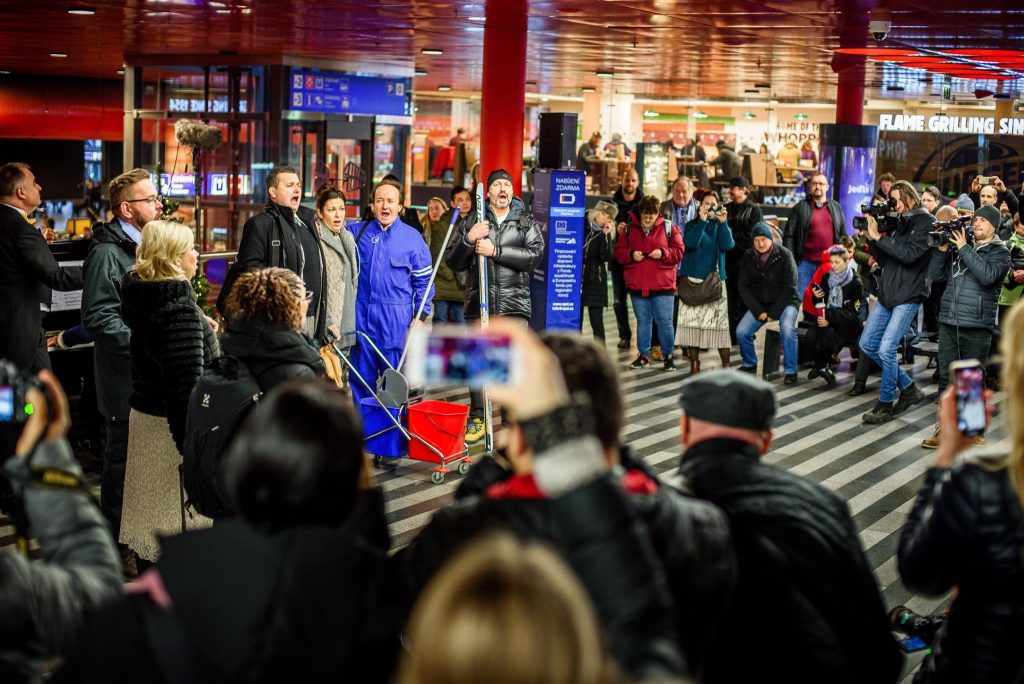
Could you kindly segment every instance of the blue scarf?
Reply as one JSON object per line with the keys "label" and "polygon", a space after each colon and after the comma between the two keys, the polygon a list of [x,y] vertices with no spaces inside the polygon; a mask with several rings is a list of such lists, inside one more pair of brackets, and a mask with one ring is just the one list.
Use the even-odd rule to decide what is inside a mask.
{"label": "blue scarf", "polygon": [[853,263],[849,263],[846,271],[842,274],[836,274],[834,271],[829,273],[829,281],[828,308],[842,308],[844,303],[843,288],[850,283],[855,275],[855,271]]}

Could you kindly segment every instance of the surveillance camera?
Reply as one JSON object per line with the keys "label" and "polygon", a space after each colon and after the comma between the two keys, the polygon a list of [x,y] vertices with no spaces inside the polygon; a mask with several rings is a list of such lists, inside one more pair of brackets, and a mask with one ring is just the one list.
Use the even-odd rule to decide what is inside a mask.
{"label": "surveillance camera", "polygon": [[874,40],[880,42],[886,39],[891,28],[891,22],[886,20],[872,20],[869,24],[869,30]]}

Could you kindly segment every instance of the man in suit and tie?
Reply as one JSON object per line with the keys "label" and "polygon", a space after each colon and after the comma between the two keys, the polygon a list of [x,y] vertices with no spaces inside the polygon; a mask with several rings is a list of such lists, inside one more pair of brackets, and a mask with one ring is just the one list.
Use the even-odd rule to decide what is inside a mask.
{"label": "man in suit and tie", "polygon": [[26,217],[41,204],[41,187],[27,164],[12,162],[0,166],[0,331],[0,358],[5,358],[21,368],[34,373],[43,368],[50,368],[44,333],[41,326],[42,312],[49,308],[51,289],[70,291],[81,289],[83,284],[81,267],[61,267],[55,259],[43,237]]}

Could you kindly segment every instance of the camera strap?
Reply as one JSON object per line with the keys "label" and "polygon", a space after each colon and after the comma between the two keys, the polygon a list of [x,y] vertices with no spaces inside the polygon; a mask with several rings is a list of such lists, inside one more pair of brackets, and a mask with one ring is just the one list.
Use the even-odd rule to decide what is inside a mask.
{"label": "camera strap", "polygon": [[74,474],[66,471],[49,468],[32,468],[30,472],[28,486],[37,488],[66,489],[81,492],[93,499],[93,493],[85,484],[81,478]]}

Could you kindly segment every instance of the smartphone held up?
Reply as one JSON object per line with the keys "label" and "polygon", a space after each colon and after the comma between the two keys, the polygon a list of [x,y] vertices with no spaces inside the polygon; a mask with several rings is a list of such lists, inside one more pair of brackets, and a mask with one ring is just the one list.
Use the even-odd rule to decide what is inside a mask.
{"label": "smartphone held up", "polygon": [[985,400],[985,370],[980,361],[973,359],[953,362],[949,367],[955,394],[958,428],[963,435],[970,436],[980,435],[986,430],[987,420]]}
{"label": "smartphone held up", "polygon": [[412,331],[409,341],[408,377],[412,385],[422,387],[433,387],[445,385],[467,385],[472,389],[480,389],[489,384],[509,385],[519,382],[522,376],[522,360],[521,351],[508,336],[479,329],[468,329],[457,326],[436,325],[429,329],[419,328]]}

